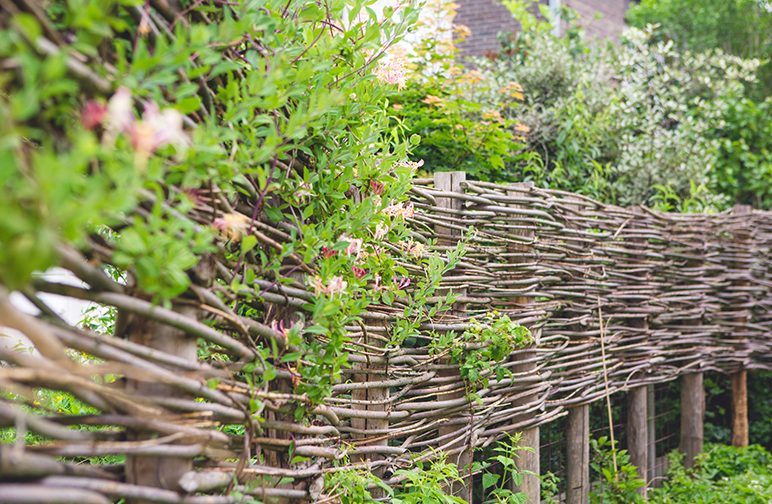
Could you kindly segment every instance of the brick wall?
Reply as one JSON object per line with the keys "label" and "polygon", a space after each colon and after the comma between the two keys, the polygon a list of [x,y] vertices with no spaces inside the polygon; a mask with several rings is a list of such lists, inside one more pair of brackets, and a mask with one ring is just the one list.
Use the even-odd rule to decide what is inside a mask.
{"label": "brick wall", "polygon": [[[512,17],[506,8],[493,0],[457,0],[460,6],[455,20],[456,24],[465,25],[471,30],[472,34],[464,43],[459,45],[465,56],[485,56],[498,50],[497,34],[501,31],[507,31],[514,32],[519,30],[519,24]],[[624,21],[624,13],[633,0],[563,0],[563,4],[568,5],[576,10],[580,17],[589,37],[615,41],[625,26]],[[603,15],[602,19],[593,19],[597,12]],[[543,0],[539,3],[548,4],[548,0]]]}

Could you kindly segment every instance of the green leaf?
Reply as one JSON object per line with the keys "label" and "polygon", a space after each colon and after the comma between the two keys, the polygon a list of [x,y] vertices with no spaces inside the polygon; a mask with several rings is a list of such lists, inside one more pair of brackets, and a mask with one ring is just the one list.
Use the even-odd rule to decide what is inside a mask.
{"label": "green leaf", "polygon": [[488,473],[484,473],[482,477],[483,489],[484,491],[491,487],[495,485],[498,481],[500,477],[498,474]]}

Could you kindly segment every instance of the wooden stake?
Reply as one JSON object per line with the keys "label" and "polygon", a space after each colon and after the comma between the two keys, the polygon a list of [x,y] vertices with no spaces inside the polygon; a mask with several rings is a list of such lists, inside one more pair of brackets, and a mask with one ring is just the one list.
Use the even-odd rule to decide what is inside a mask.
{"label": "wooden stake", "polygon": [[732,429],[731,444],[735,447],[743,447],[748,446],[749,442],[748,410],[747,387],[747,371],[743,369],[730,375],[731,384],[732,410]]}
{"label": "wooden stake", "polygon": [[[472,464],[472,453],[467,449],[463,449],[456,455],[449,457],[448,462],[455,463],[464,482],[463,485],[455,481],[451,486],[451,493],[455,496],[470,502],[471,484],[466,468]],[[466,172],[439,172],[434,174],[434,187],[439,190],[460,193],[466,192],[459,185],[466,180]],[[435,233],[439,236],[437,241],[439,245],[453,246],[457,245],[460,234],[458,230],[435,226]],[[459,211],[463,209],[462,200],[442,197],[436,198],[438,207],[450,209]],[[438,429],[440,437],[460,431],[459,426],[442,427]],[[442,399],[457,399],[465,396],[465,391],[461,391],[447,395]],[[440,372],[440,376],[459,376],[459,372],[455,370],[445,370]],[[463,312],[466,308],[461,304],[454,304],[453,313]],[[466,295],[466,289],[457,289],[453,291],[460,295]],[[439,295],[444,296],[447,291],[441,291]],[[455,446],[460,448],[462,444]],[[469,435],[471,440],[472,431]]]}
{"label": "wooden stake", "polygon": [[646,474],[647,488],[656,488],[658,485],[655,479],[656,453],[656,428],[655,389],[655,385],[647,385],[647,437],[648,441],[647,445],[648,469]]}
{"label": "wooden stake", "polygon": [[589,405],[580,405],[569,409],[567,419],[566,442],[567,453],[566,480],[566,504],[589,504],[589,493],[590,489],[589,476]]}
{"label": "wooden stake", "polygon": [[[130,341],[173,355],[197,362],[197,339],[176,328],[134,315],[129,315],[126,330]],[[193,469],[193,458],[156,457],[127,455],[126,460],[126,483],[178,491],[180,477]],[[127,379],[126,388],[144,395],[174,397],[182,397],[178,389],[164,383]],[[193,319],[197,318],[197,308],[190,305],[175,306],[175,311]],[[133,431],[126,432],[130,440],[143,440],[152,439],[152,433]],[[130,504],[143,504],[149,501],[132,499]]]}
{"label": "wooden stake", "polygon": [[681,436],[680,451],[685,454],[684,467],[691,468],[694,464],[694,458],[703,451],[704,437],[703,430],[704,402],[703,373],[692,373],[681,376]]}
{"label": "wooden stake", "polygon": [[[731,444],[735,447],[748,447],[749,441],[747,385],[747,370],[742,368],[730,375],[732,397],[731,412]],[[733,208],[733,214],[745,215],[750,216],[752,209],[749,205],[738,205]],[[735,233],[735,240],[741,243],[750,241],[750,234],[747,230],[743,229]],[[748,321],[747,316],[735,317],[733,321],[743,325],[737,327],[736,331],[744,332]],[[746,288],[749,284],[748,280],[736,280],[732,284]],[[737,263],[734,268],[740,270],[747,267],[742,263]],[[742,334],[739,339],[744,340],[745,338]]]}
{"label": "wooden stake", "polygon": [[[528,429],[523,429],[520,441],[520,446],[533,449],[533,451],[520,451],[516,464],[518,471],[525,471],[534,473],[535,475],[524,475],[521,484],[518,488],[513,485],[512,490],[518,492],[523,492],[530,503],[539,503],[541,498],[540,491],[540,431],[538,426]],[[536,373],[537,362],[529,362],[518,365],[513,368],[514,373]],[[515,302],[518,309],[528,311],[528,305],[533,303],[533,297],[519,296],[509,300]],[[515,360],[530,360],[536,357],[535,344],[527,351],[518,352]],[[508,245],[508,251],[523,253],[533,253],[533,247],[528,245]],[[513,402],[515,406],[533,403],[539,398],[535,393]],[[514,230],[512,234],[529,238],[534,238],[534,230]],[[532,182],[514,184],[512,185],[526,189],[534,186]],[[514,263],[531,261],[527,258],[511,258],[509,262]],[[508,191],[508,196],[522,196],[519,191]],[[511,205],[517,208],[522,208],[522,205]],[[538,334],[533,334],[538,343]],[[513,422],[522,420],[517,417]],[[529,418],[535,416],[531,414]]]}

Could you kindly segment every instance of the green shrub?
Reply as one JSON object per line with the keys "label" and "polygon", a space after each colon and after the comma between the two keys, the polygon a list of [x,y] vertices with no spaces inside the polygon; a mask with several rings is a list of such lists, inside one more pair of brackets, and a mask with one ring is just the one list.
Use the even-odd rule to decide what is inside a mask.
{"label": "green shrub", "polygon": [[769,503],[772,499],[772,471],[769,452],[756,444],[741,449],[722,445],[706,445],[706,452],[696,458],[694,468],[690,470],[685,469],[682,464],[683,455],[676,451],[669,455],[670,467],[667,479],[660,488],[649,492],[649,501],[658,504],[756,504]]}

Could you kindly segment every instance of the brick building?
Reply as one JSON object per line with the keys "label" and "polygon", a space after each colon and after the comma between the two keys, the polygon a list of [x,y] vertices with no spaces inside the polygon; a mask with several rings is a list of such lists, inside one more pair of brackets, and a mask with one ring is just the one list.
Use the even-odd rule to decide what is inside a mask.
{"label": "brick building", "polygon": [[[458,0],[459,8],[454,23],[467,26],[473,34],[460,46],[465,56],[483,56],[498,51],[497,33],[503,31],[516,32],[519,28],[518,22],[513,18],[508,10],[496,0]],[[631,4],[636,3],[636,0],[562,0],[563,3],[576,10],[589,37],[614,40],[625,27],[624,14]],[[544,4],[553,7],[560,4],[561,0],[540,0]],[[595,19],[596,14],[602,14],[601,19]]]}

